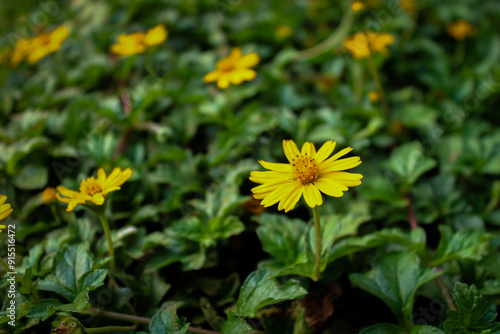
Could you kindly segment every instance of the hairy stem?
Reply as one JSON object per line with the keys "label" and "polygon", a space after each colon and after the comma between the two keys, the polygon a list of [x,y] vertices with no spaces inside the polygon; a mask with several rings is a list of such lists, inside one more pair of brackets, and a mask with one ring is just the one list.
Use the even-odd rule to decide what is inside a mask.
{"label": "hairy stem", "polygon": [[111,258],[109,269],[110,286],[113,286],[114,282],[114,280],[112,274],[115,268],[115,255],[111,236],[111,232],[109,226],[104,210],[102,212],[98,213],[99,218],[101,221],[106,237],[108,246],[109,254]]}
{"label": "hairy stem", "polygon": [[318,281],[320,273],[321,262],[322,238],[322,234],[320,220],[319,211],[317,206],[313,208],[314,217],[314,221],[316,234],[316,257],[315,266],[312,278],[314,281]]}

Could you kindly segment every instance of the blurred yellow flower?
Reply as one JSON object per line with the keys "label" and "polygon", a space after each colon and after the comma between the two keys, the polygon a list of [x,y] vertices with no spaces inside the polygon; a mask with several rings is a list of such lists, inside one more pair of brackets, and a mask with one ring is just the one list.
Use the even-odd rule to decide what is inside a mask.
{"label": "blurred yellow flower", "polygon": [[280,39],[285,39],[289,37],[293,34],[293,30],[290,26],[286,25],[281,25],[277,27],[275,31],[276,36]]}
{"label": "blurred yellow flower", "polygon": [[461,19],[447,26],[447,30],[448,34],[452,36],[454,38],[459,41],[463,40],[467,37],[475,34],[476,30],[474,26],[470,24],[466,21]]}
{"label": "blurred yellow flower", "polygon": [[379,100],[379,95],[377,91],[370,91],[368,94],[368,99],[369,97],[370,101],[374,102],[378,102]]}
{"label": "blurred yellow flower", "polygon": [[162,43],[167,39],[168,33],[164,25],[160,24],[155,27],[148,30],[144,38],[144,43],[148,46],[153,46],[158,45]]}
{"label": "blurred yellow flower", "polygon": [[347,173],[342,171],[358,166],[361,162],[359,157],[353,157],[337,160],[341,157],[350,152],[353,148],[346,148],[329,158],[337,143],[330,141],[326,142],[317,152],[314,145],[308,142],[304,143],[300,152],[293,140],[283,140],[283,149],[289,163],[271,163],[263,161],[258,161],[262,166],[271,171],[255,171],[251,172],[250,180],[261,185],[253,188],[252,192],[255,198],[261,200],[261,205],[268,207],[279,202],[278,209],[287,212],[294,208],[296,204],[303,195],[307,205],[313,208],[323,204],[321,192],[329,196],[338,197],[343,196],[343,192],[354,186],[361,185],[362,174]]}
{"label": "blurred yellow flower", "polygon": [[148,30],[147,33],[140,32],[129,34],[120,34],[118,37],[118,43],[111,45],[110,51],[115,54],[124,57],[133,55],[141,53],[144,53],[147,49],[149,47],[161,44],[167,39],[168,33],[164,25],[159,24],[155,27]]}
{"label": "blurred yellow flower", "polygon": [[17,41],[15,45],[11,60],[11,66],[14,67],[18,66],[22,61],[26,60],[32,65],[49,54],[59,50],[63,41],[67,38],[69,31],[67,27],[61,26],[50,33],[42,33],[32,39],[22,38]]}
{"label": "blurred yellow flower", "polygon": [[409,14],[412,15],[415,13],[416,4],[416,0],[399,0],[399,4],[402,9]]}
{"label": "blurred yellow flower", "polygon": [[108,177],[101,167],[98,171],[98,178],[90,177],[80,183],[80,190],[79,192],[68,189],[62,186],[58,186],[56,191],[60,192],[56,194],[59,201],[69,204],[66,211],[70,212],[79,204],[89,204],[86,202],[90,202],[100,206],[104,203],[108,193],[121,189],[120,186],[128,180],[132,174],[132,170],[128,168],[122,172],[120,168],[115,168]]}
{"label": "blurred yellow flower", "polygon": [[146,46],[144,43],[145,34],[141,32],[139,33],[135,33],[127,35],[126,34],[122,34],[118,36],[118,43],[111,45],[110,50],[113,53],[122,56],[129,56],[145,52],[146,50]]}
{"label": "blurred yellow flower", "polygon": [[378,33],[370,31],[366,33],[359,32],[352,36],[346,38],[343,43],[343,47],[349,51],[356,59],[368,58],[370,55],[370,53],[375,53],[379,52],[386,55],[389,53],[387,46],[395,41],[394,36],[388,33]]}
{"label": "blurred yellow flower", "polygon": [[[13,210],[10,204],[4,202],[7,200],[7,196],[3,195],[0,195],[0,221],[4,219],[8,216],[10,215]],[[0,225],[0,233],[1,231],[1,230],[6,228],[6,226],[4,225]]]}
{"label": "blurred yellow flower", "polygon": [[244,81],[248,81],[253,80],[256,76],[256,71],[249,68],[259,64],[260,59],[257,53],[251,53],[242,57],[242,50],[238,47],[234,47],[229,56],[217,62],[216,69],[204,76],[204,80],[206,83],[217,81],[218,88],[223,89],[227,88],[230,83],[237,85],[241,84]]}
{"label": "blurred yellow flower", "polygon": [[351,8],[354,12],[358,12],[362,10],[364,8],[364,4],[362,2],[358,1],[351,3]]}
{"label": "blurred yellow flower", "polygon": [[54,202],[57,201],[57,192],[55,188],[50,187],[46,187],[42,194],[43,200],[43,201],[45,204],[49,204]]}

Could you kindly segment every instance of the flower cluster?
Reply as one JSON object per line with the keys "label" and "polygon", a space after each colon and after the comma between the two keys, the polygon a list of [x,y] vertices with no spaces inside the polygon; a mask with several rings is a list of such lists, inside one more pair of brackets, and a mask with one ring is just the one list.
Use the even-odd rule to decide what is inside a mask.
{"label": "flower cluster", "polygon": [[459,20],[447,26],[447,30],[448,34],[454,38],[459,41],[463,40],[467,37],[472,35],[475,34],[476,29],[475,27],[464,20]]}
{"label": "flower cluster", "polygon": [[292,140],[283,140],[283,149],[289,163],[271,163],[263,161],[258,162],[269,171],[255,171],[251,172],[250,180],[261,185],[253,188],[252,192],[255,198],[262,200],[261,205],[268,207],[279,202],[278,209],[287,212],[294,208],[296,204],[303,195],[307,205],[313,208],[323,204],[321,192],[329,196],[338,197],[343,196],[343,192],[348,190],[348,187],[356,186],[361,184],[362,175],[342,171],[358,166],[361,162],[360,157],[352,157],[344,159],[338,159],[350,152],[353,148],[346,148],[329,158],[336,146],[336,142],[328,141],[317,151],[312,143],[307,142],[303,144],[301,152]]}
{"label": "flower cluster", "polygon": [[115,168],[109,176],[107,176],[104,170],[100,167],[97,178],[90,177],[81,182],[79,192],[68,189],[62,186],[57,187],[58,194],[56,195],[59,201],[69,204],[66,211],[71,211],[79,204],[94,204],[100,206],[104,204],[105,200],[109,193],[121,189],[120,186],[128,180],[132,174],[132,170],[128,168],[122,172],[120,168]]}
{"label": "flower cluster", "polygon": [[[12,213],[13,209],[12,209],[10,204],[6,203],[7,197],[4,195],[0,195],[0,221],[4,219]],[[0,223],[0,231],[1,233],[3,228],[4,230],[6,227],[5,225],[1,225]]]}
{"label": "flower cluster", "polygon": [[148,30],[146,33],[140,32],[129,34],[122,34],[118,36],[118,43],[111,45],[110,51],[115,54],[124,57],[133,55],[143,53],[150,47],[158,45],[162,43],[167,39],[168,33],[164,25],[160,24]]}
{"label": "flower cluster", "polygon": [[22,38],[17,41],[15,45],[11,60],[11,66],[15,67],[25,60],[30,64],[34,64],[49,54],[54,52],[60,49],[62,43],[67,37],[69,33],[68,28],[63,26],[61,26],[50,33],[42,33],[35,37],[30,39],[28,38]]}
{"label": "flower cluster", "polygon": [[253,53],[243,56],[241,48],[235,47],[232,50],[229,56],[217,62],[216,69],[204,76],[205,83],[217,81],[218,88],[223,89],[227,88],[230,83],[237,85],[241,84],[244,81],[248,81],[253,80],[256,76],[256,71],[249,68],[259,64],[260,59],[257,53]]}
{"label": "flower cluster", "polygon": [[387,55],[389,52],[387,46],[394,43],[394,36],[390,34],[386,33],[378,33],[370,31],[365,32],[367,33],[359,32],[346,38],[343,43],[343,47],[349,51],[355,59],[369,58],[370,54],[376,53],[378,52]]}

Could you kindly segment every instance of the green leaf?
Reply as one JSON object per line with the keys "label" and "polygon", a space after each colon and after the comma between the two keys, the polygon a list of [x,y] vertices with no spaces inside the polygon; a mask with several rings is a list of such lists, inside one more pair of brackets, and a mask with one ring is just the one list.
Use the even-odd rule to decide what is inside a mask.
{"label": "green leaf", "polygon": [[334,245],[330,251],[329,262],[331,262],[341,257],[361,251],[380,246],[392,243],[397,243],[410,248],[412,244],[410,237],[399,229],[384,229],[378,232],[372,233],[362,237],[352,237],[341,240]]}
{"label": "green leaf", "polygon": [[497,316],[496,305],[492,302],[487,302],[474,285],[468,286],[464,283],[456,282],[453,294],[453,298],[458,311],[448,310],[448,317],[444,324],[445,333],[460,334],[482,333],[482,331],[495,328],[498,324],[494,322]]}
{"label": "green leaf", "polygon": [[382,323],[363,329],[360,333],[361,334],[405,334],[408,332],[402,328],[401,327],[394,324]]}
{"label": "green leaf", "polygon": [[185,323],[185,319],[179,319],[176,314],[177,310],[178,304],[174,302],[167,302],[162,305],[160,310],[153,316],[149,325],[149,329],[152,334],[185,334],[189,326],[189,323]]}
{"label": "green leaf", "polygon": [[417,325],[419,326],[414,326],[411,331],[410,334],[433,334],[431,333],[440,334],[444,334],[445,332],[439,328],[428,325]]}
{"label": "green leaf", "polygon": [[349,275],[350,280],[356,285],[361,288],[380,298],[386,303],[396,316],[398,323],[402,326],[412,322],[412,313],[415,296],[417,289],[427,282],[441,275],[443,272],[434,272],[429,268],[421,268],[419,259],[414,252],[403,251],[403,252],[389,253],[377,259],[373,265],[373,269],[363,274],[356,273]]}
{"label": "green leaf", "polygon": [[304,248],[303,236],[307,225],[302,220],[296,219],[290,219],[284,215],[270,214],[263,214],[260,216],[253,219],[262,225],[257,228],[257,234],[262,244],[263,249],[280,261],[285,265],[291,265],[295,264],[299,254]]}
{"label": "green leaf", "polygon": [[20,170],[19,174],[15,175],[12,181],[18,188],[26,190],[37,189],[41,189],[45,187],[47,183],[48,176],[48,172],[47,167],[33,164],[30,164],[25,166]]}
{"label": "green leaf", "polygon": [[455,233],[452,230],[449,226],[444,225],[440,225],[441,238],[437,249],[430,261],[433,266],[437,266],[444,262],[458,260],[470,260],[479,261],[486,252],[487,251],[488,243],[491,237],[482,230],[475,229],[461,230]]}
{"label": "green leaf", "polygon": [[484,282],[483,288],[480,289],[480,293],[483,295],[500,295],[500,279],[496,279],[494,280],[488,280]]}
{"label": "green leaf", "polygon": [[229,311],[227,320],[224,324],[222,328],[221,334],[247,334],[251,333],[252,327],[243,319],[238,316],[233,312]]}
{"label": "green leaf", "polygon": [[299,280],[295,278],[279,278],[273,277],[273,272],[265,269],[261,269],[255,271],[250,274],[242,285],[237,303],[237,315],[244,317],[255,317],[258,310],[268,305],[275,304],[283,301],[296,299],[304,296],[308,293]]}
{"label": "green leaf", "polygon": [[410,142],[412,143],[407,143],[394,150],[388,162],[384,164],[386,168],[393,172],[402,183],[406,185],[411,185],[416,182],[419,177],[423,174],[436,166],[436,161],[433,159],[424,155],[422,147],[419,142]]}
{"label": "green leaf", "polygon": [[36,318],[44,320],[48,319],[51,316],[55,313],[55,308],[63,304],[59,300],[52,298],[44,299],[39,301],[34,305],[31,308],[27,313],[25,317],[32,318]]}
{"label": "green leaf", "polygon": [[[57,293],[71,302],[82,292],[87,293],[102,285],[106,276],[107,270],[103,269],[97,269],[93,268],[94,264],[92,257],[87,245],[83,244],[68,246],[63,248],[57,253],[56,260],[55,273],[49,275],[44,279],[39,282],[39,290],[52,291]],[[98,264],[103,266],[103,263]]]}

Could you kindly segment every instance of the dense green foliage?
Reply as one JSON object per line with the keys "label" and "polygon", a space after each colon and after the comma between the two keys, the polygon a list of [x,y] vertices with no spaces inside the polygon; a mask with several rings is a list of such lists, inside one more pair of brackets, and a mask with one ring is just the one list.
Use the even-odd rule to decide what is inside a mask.
{"label": "dense green foliage", "polygon": [[[500,333],[498,310],[500,302],[500,90],[500,7],[497,0],[416,0],[414,12],[402,9],[396,0],[365,1],[363,10],[353,14],[350,1],[141,0],[137,1],[25,0],[0,2],[0,194],[5,194],[15,211],[1,223],[15,225],[16,269],[21,278],[15,290],[16,326],[9,325],[9,276],[0,268],[1,333],[99,333],[102,326],[116,326],[114,333],[197,333],[203,329],[225,334],[392,333]],[[263,170],[257,161],[286,162],[281,140],[292,139],[300,146],[307,141],[320,145],[329,140],[337,141],[336,151],[348,146],[364,162],[352,171],[363,175],[362,183],[339,198],[324,196],[320,207],[322,235],[319,281],[311,280],[315,264],[316,244],[312,212],[303,199],[287,214],[273,206],[264,210],[251,196],[250,171]],[[78,191],[80,182],[103,168],[109,173],[115,167],[132,168],[133,176],[108,198],[106,209],[116,256],[116,268],[111,272],[108,244],[98,216],[80,204],[70,213],[61,202],[43,204],[43,189],[60,185]],[[260,56],[256,79],[222,90],[202,80],[236,46]],[[69,27],[69,35],[58,50],[35,63],[10,66],[12,51],[17,40],[62,26]],[[147,30],[161,23],[168,29],[168,40],[142,53],[121,59],[108,51],[120,34]],[[341,45],[346,37],[367,29],[394,35],[388,54],[377,53],[368,59],[355,59]],[[447,34],[447,27],[461,18],[476,27],[472,35],[460,41]],[[0,234],[0,255],[7,259],[7,229]],[[378,101],[368,94],[378,90]]]}

